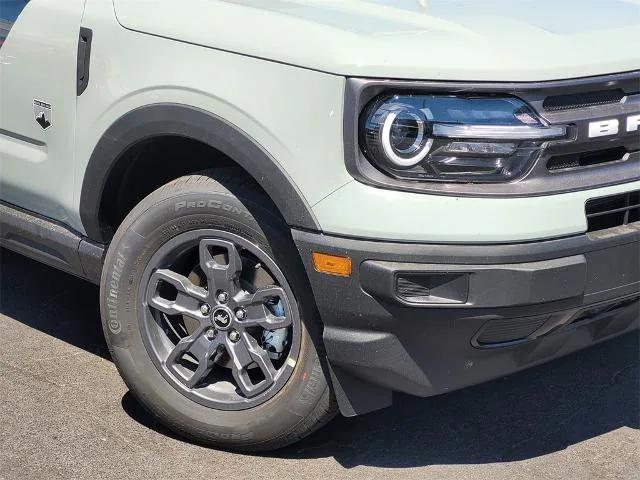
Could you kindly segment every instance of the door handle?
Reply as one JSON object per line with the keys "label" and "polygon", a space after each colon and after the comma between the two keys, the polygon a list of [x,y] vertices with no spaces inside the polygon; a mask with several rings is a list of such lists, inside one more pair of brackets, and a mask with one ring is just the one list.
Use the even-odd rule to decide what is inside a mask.
{"label": "door handle", "polygon": [[77,96],[80,96],[87,88],[89,80],[90,60],[92,37],[93,33],[91,29],[81,27],[79,37],[77,63]]}

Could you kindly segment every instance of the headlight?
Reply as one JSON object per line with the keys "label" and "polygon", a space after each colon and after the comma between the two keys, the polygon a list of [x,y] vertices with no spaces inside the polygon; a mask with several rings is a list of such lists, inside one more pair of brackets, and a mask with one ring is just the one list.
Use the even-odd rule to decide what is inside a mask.
{"label": "headlight", "polygon": [[370,162],[390,175],[400,178],[468,182],[508,182],[525,174],[538,156],[546,140],[565,138],[567,131],[566,126],[548,126],[522,101],[513,97],[473,97],[430,95],[398,95],[383,97],[373,101],[363,112],[360,123],[360,147]]}

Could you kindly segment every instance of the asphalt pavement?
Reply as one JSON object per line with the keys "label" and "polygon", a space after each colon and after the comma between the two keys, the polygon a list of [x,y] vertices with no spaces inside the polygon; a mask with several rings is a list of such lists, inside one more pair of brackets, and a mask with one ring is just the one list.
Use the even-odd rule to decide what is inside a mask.
{"label": "asphalt pavement", "polygon": [[273,454],[243,455],[209,449],[180,440],[160,426],[143,411],[121,381],[104,344],[99,319],[97,287],[10,252],[0,251],[0,480],[113,479],[307,479],[328,480],[348,478],[359,479],[640,479],[640,402],[638,334],[630,334],[539,367],[500,380],[434,398],[420,399],[397,395],[393,408],[355,418],[338,418],[327,427],[299,444]]}

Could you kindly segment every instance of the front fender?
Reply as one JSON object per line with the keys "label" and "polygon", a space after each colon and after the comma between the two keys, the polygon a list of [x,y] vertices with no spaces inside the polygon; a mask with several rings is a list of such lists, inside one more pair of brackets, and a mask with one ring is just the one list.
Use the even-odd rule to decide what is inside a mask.
{"label": "front fender", "polygon": [[271,198],[289,225],[305,229],[319,231],[320,227],[306,201],[292,180],[272,156],[246,133],[218,116],[194,107],[169,103],[161,103],[138,108],[119,118],[105,133],[95,147],[85,172],[81,190],[80,213],[82,223],[89,238],[97,242],[107,243],[111,233],[99,217],[99,213],[105,186],[115,166],[125,152],[141,141],[160,136],[178,136],[196,140],[212,147],[232,159],[255,179]]}

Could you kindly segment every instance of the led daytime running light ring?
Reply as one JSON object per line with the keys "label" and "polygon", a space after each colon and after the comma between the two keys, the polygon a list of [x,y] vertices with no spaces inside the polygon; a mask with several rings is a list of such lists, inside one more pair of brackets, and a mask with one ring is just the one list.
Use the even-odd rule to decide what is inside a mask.
{"label": "led daytime running light ring", "polygon": [[[402,167],[411,167],[422,161],[428,153],[433,143],[433,139],[429,138],[425,143],[422,149],[417,149],[417,154],[408,158],[404,158],[398,155],[391,144],[391,129],[399,114],[405,111],[398,112],[390,112],[384,122],[381,133],[381,141],[385,154],[390,161],[397,166]],[[398,150],[402,153],[410,153],[415,146],[422,144],[426,132],[426,128],[424,120],[414,113],[410,112],[404,112],[414,118],[419,126],[419,130],[417,139],[411,146],[404,150]]]}

